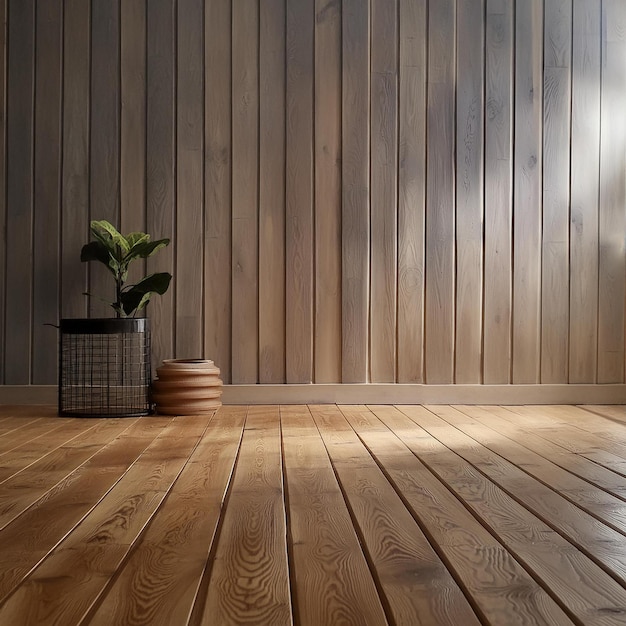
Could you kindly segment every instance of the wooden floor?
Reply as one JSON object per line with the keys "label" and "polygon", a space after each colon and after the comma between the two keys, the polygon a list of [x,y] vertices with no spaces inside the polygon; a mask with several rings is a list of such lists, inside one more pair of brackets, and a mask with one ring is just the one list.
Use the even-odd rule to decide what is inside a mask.
{"label": "wooden floor", "polygon": [[626,624],[626,407],[321,406],[225,406],[210,417],[154,417],[98,420],[58,418],[51,407],[0,407],[0,624],[207,625],[407,625]]}

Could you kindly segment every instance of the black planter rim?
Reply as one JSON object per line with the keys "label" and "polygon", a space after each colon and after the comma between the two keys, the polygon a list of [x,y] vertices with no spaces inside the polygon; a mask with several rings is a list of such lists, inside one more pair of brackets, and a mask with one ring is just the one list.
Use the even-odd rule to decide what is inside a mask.
{"label": "black planter rim", "polygon": [[139,333],[149,331],[149,318],[63,318],[60,322],[60,331],[64,334],[108,334]]}

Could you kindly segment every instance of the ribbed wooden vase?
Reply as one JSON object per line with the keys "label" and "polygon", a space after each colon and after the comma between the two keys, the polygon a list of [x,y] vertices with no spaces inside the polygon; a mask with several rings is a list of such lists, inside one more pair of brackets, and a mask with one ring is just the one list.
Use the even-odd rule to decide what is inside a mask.
{"label": "ribbed wooden vase", "polygon": [[163,361],[163,365],[156,370],[158,379],[152,383],[152,398],[156,405],[156,409],[159,414],[174,415],[199,415],[211,412],[221,405],[222,381],[219,377],[220,371],[211,360],[191,359],[169,359]]}

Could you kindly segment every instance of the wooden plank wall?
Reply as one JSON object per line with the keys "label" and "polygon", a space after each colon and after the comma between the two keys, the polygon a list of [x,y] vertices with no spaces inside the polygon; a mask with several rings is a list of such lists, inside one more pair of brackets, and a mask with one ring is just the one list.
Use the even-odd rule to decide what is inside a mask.
{"label": "wooden plank wall", "polygon": [[175,276],[170,293],[150,304],[155,363],[172,356],[212,358],[221,368],[226,383],[625,383],[624,333],[626,289],[626,4],[621,0],[294,0],[0,0],[0,62],[0,384],[55,384],[57,331],[43,324],[64,317],[109,314],[105,304],[84,298],[82,291],[110,294],[112,288],[103,270],[78,262],[90,219],[107,218],[126,231],[146,229],[156,237],[171,236],[173,245],[146,263],[148,271],[170,270]]}

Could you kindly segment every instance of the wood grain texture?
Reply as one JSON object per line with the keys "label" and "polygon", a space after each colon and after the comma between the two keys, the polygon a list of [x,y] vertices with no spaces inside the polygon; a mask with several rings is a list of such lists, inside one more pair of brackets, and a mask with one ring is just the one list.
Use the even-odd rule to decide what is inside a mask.
{"label": "wood grain texture", "polygon": [[[476,504],[474,508],[481,509],[481,515],[508,544],[527,564],[531,564],[536,574],[549,577],[574,615],[585,622],[604,619],[597,606],[612,606],[617,613],[625,592],[623,588],[600,569],[606,566],[619,572],[620,579],[624,574],[624,551],[621,546],[623,535],[563,499],[562,495],[552,492],[544,482],[535,481],[512,463],[533,463],[527,453],[516,454],[514,445],[498,446],[488,434],[484,437],[482,427],[471,424],[465,425],[463,418],[458,419],[454,408],[432,409],[458,429],[448,429],[444,426],[425,427],[442,442],[437,463],[444,465],[445,445],[474,466],[484,471],[493,482],[507,492],[508,496],[488,498],[494,503],[499,500],[520,526],[499,521],[500,513],[489,522],[489,515],[482,515],[484,504]],[[528,533],[544,537],[544,544],[538,552],[533,551],[530,562],[523,546],[525,542],[524,536]],[[467,482],[467,472],[458,472],[458,458],[448,465],[453,473],[459,475],[463,485]],[[584,542],[587,548],[583,556],[571,550],[571,546],[561,536],[573,543]],[[499,458],[478,445],[474,441],[498,448]],[[585,581],[579,593],[573,591],[579,581]],[[541,469],[531,466],[531,475],[541,474]],[[472,432],[472,439],[458,431]],[[558,479],[552,470],[550,483]],[[544,524],[544,519],[550,519],[552,528]],[[563,567],[562,557],[569,563],[569,567]],[[561,558],[555,560],[552,555],[560,552]],[[537,516],[540,521],[534,521],[529,513]],[[551,528],[560,532],[552,537]],[[513,496],[519,503],[515,504],[508,497]],[[559,510],[559,516],[552,516],[555,510]],[[507,528],[501,535],[498,528]],[[520,552],[514,545],[519,542]]]}
{"label": "wood grain texture", "polygon": [[[28,425],[29,428],[19,427],[7,433],[3,433],[2,439],[0,441],[0,457],[20,448],[26,444],[31,443],[45,434],[62,426],[67,425],[67,421],[62,419],[55,425],[46,425],[44,421],[38,420]],[[41,428],[45,428],[42,432]]]}
{"label": "wood grain texture", "polygon": [[523,440],[525,447],[545,457],[558,466],[613,495],[623,497],[626,490],[622,477],[588,460],[546,440],[532,431],[532,427],[527,428],[519,424],[519,419],[517,415],[505,407],[482,406],[474,407],[457,407],[463,412],[497,432],[513,440]]}
{"label": "wood grain texture", "polygon": [[[292,560],[296,574],[294,585],[298,620],[300,624],[314,626],[322,623],[373,624],[385,624],[386,620],[380,603],[375,596],[374,583],[356,533],[352,527],[352,521],[326,449],[309,410],[296,407],[281,407],[281,420],[283,427],[284,468],[288,495],[290,530],[293,543]],[[332,554],[332,564],[327,563],[324,554]],[[312,407],[314,415],[318,415],[322,407]]]}
{"label": "wood grain texture", "polygon": [[35,43],[35,6],[32,0],[23,1],[9,1],[8,9],[11,19],[8,25],[8,74],[6,156],[7,160],[6,179],[6,228],[4,252],[5,256],[5,289],[4,380],[5,384],[29,384],[31,380],[31,364],[29,356],[32,346],[32,325],[33,305],[31,285],[33,278],[33,158]]}
{"label": "wood grain texture", "polygon": [[342,5],[342,383],[364,382],[368,381],[369,273],[369,243],[370,235],[369,212],[369,143],[369,38],[370,18],[368,5],[357,0],[345,0]]}
{"label": "wood grain texture", "polygon": [[[174,4],[171,0],[156,0],[146,3],[146,96],[146,229],[154,239],[169,238],[174,242],[146,262],[147,272],[167,271],[174,274],[175,238],[175,142],[176,123],[174,101],[175,80],[176,42]],[[176,287],[174,282],[166,294],[151,301],[149,314],[152,320],[151,341],[154,367],[159,366],[164,358],[174,358],[174,295]]]}
{"label": "wood grain texture", "polygon": [[175,290],[176,333],[175,340],[175,353],[178,358],[201,358],[203,350],[203,317],[202,294],[204,282],[203,269],[204,239],[203,235],[204,155],[204,71],[203,34],[204,28],[202,0],[181,0],[178,4],[177,31],[176,154],[176,237],[175,246],[177,279]]}
{"label": "wood grain texture", "polygon": [[[150,304],[154,366],[170,356],[203,357],[216,361],[225,382],[246,385],[316,384],[305,399],[337,399],[329,384],[376,383],[366,396],[405,400],[414,390],[392,384],[427,384],[426,397],[445,399],[442,385],[454,385],[456,400],[523,397],[522,385],[534,385],[533,398],[560,398],[569,384],[570,400],[620,399],[626,375],[624,331],[626,285],[623,206],[626,201],[624,8],[619,0],[475,0],[373,0],[271,0],[267,2],[215,0],[50,0],[45,3],[0,0],[5,35],[0,62],[0,161],[0,277],[0,380],[10,398],[31,393],[26,384],[52,385],[56,366],[55,331],[42,325],[59,317],[111,316],[110,307],[81,295],[87,290],[111,300],[113,286],[106,268],[78,261],[92,218],[107,218],[124,231],[144,229],[154,237],[171,237],[172,245],[146,261],[145,270],[172,272],[172,288]],[[286,386],[283,397],[297,399],[297,391]],[[269,398],[270,388],[259,386],[258,397]]]}
{"label": "wood grain texture", "polygon": [[[112,571],[120,567],[167,494],[206,428],[207,417],[192,420],[183,416],[166,427],[125,474],[123,482],[119,482],[99,501],[86,520],[69,537],[64,539],[42,563],[36,575],[30,576],[0,609],[0,619],[15,623],[26,618],[31,623],[78,623],[94,601],[105,591]],[[25,615],[23,606],[30,606]]]}
{"label": "wood grain texture", "polygon": [[257,3],[249,0],[233,4],[232,21],[232,157],[233,161],[232,178],[232,308],[232,383],[258,383],[258,193],[259,186],[258,173],[258,110],[259,92],[258,27],[259,13]]}
{"label": "wood grain texture", "polygon": [[372,382],[388,382],[396,380],[396,310],[397,299],[395,278],[397,267],[397,53],[396,45],[390,45],[397,40],[397,3],[386,4],[375,1],[372,5],[371,117],[371,267],[371,295],[370,332],[371,336],[370,369]]}
{"label": "wood grain texture", "polygon": [[399,383],[421,383],[424,379],[423,360],[424,344],[425,218],[426,71],[427,37],[427,3],[423,0],[399,0],[399,70],[398,204],[397,337],[397,378]]}
{"label": "wood grain texture", "polygon": [[286,100],[285,107],[286,139],[285,200],[286,204],[285,243],[286,275],[285,279],[286,383],[305,383],[313,381],[313,200],[313,138],[314,36],[315,0],[286,0]]}
{"label": "wood grain texture", "polygon": [[59,448],[51,450],[19,473],[8,478],[3,483],[3,493],[0,502],[0,526],[5,527],[40,499],[44,497],[68,476],[97,453],[111,439],[128,427],[118,422],[112,422],[106,428],[102,428],[86,437],[78,437],[76,441],[67,443]]}
{"label": "wood grain texture", "polygon": [[[120,65],[120,8],[118,3],[107,0],[92,0],[91,11],[90,125],[89,192],[89,220],[107,220],[115,226],[120,228]],[[114,314],[107,303],[115,300],[115,286],[110,273],[102,264],[91,262],[88,267],[90,296],[88,303],[90,317],[110,317]],[[79,259],[80,249],[75,252]],[[89,240],[89,235],[81,244]]]}
{"label": "wood grain texture", "polygon": [[205,357],[214,361],[221,370],[221,377],[225,383],[231,382],[231,308],[232,296],[231,273],[231,169],[232,165],[231,142],[231,3],[227,0],[205,4],[205,252],[204,321]]}
{"label": "wood grain texture", "polygon": [[214,415],[81,420],[56,418],[54,407],[0,407],[0,621],[13,624],[295,624],[466,624],[582,624],[614,626],[623,622],[626,600],[625,409],[621,406],[454,406],[324,405],[221,406]]}
{"label": "wood grain texture", "polygon": [[598,382],[609,383],[624,379],[624,314],[625,282],[623,257],[625,253],[624,233],[626,229],[626,219],[623,208],[626,204],[626,128],[623,113],[626,103],[626,93],[613,86],[623,85],[626,78],[626,6],[622,3],[611,0],[603,5],[603,26],[607,32],[603,53],[601,109],[600,197],[599,214],[599,297],[598,320]]}
{"label": "wood grain texture", "polygon": [[457,147],[456,166],[456,239],[457,271],[456,284],[455,379],[457,383],[482,383],[483,308],[483,232],[484,200],[484,154],[485,100],[483,89],[485,69],[484,52],[485,40],[483,14],[472,0],[457,3],[457,46],[456,143]]}
{"label": "wood grain texture", "polygon": [[285,116],[285,89],[286,35],[285,30],[286,8],[285,0],[275,0],[259,4],[259,229],[259,383],[283,383],[286,379],[285,335],[286,321],[286,236],[285,177],[286,173]]}
{"label": "wood grain texture", "polygon": [[456,2],[444,0],[430,7],[428,14],[428,73],[427,144],[426,243],[425,324],[425,381],[429,383],[450,383],[454,380],[455,258],[454,182],[455,160],[455,140],[454,61],[455,57],[454,32]]}
{"label": "wood grain texture", "polygon": [[342,38],[341,4],[330,0],[316,0],[315,39],[314,147],[315,255],[314,360],[314,383],[341,383],[342,359],[342,255],[341,200],[342,196],[341,93],[341,50]]}
{"label": "wood grain texture", "polygon": [[[374,437],[370,441],[373,454],[386,467],[389,477],[402,492],[409,508],[414,511],[430,538],[437,543],[450,568],[466,593],[470,593],[475,607],[489,624],[516,623],[523,624],[528,622],[566,624],[571,622],[559,607],[532,579],[524,568],[504,550],[503,546],[470,514],[448,489],[447,484],[430,471],[432,457],[428,452],[430,444],[443,451],[429,435],[411,425],[404,412],[413,419],[427,412],[421,407],[400,411],[392,407],[377,407],[370,407],[386,426],[396,433],[397,437],[378,435],[376,444]],[[493,585],[499,589],[495,594]]]}
{"label": "wood grain texture", "polygon": [[542,89],[543,63],[542,55],[543,39],[543,3],[539,0],[517,3],[515,17],[515,73],[514,156],[515,170],[513,194],[514,211],[513,238],[514,242],[513,259],[512,383],[538,383],[540,379],[541,339],[541,253],[542,222],[541,211],[542,187],[542,134],[543,106]]}
{"label": "wood grain texture", "polygon": [[288,581],[288,572],[285,517],[283,494],[279,412],[277,407],[250,407],[240,448],[244,453],[235,470],[228,506],[210,574],[210,583],[201,624],[239,624],[247,622],[273,624],[292,624],[292,612]]}
{"label": "wood grain texture", "polygon": [[36,384],[55,384],[57,380],[57,333],[45,323],[57,324],[60,312],[59,290],[60,274],[60,237],[61,213],[60,202],[62,93],[63,7],[62,2],[54,1],[38,7],[36,18],[36,60],[35,93],[45,93],[47,98],[35,98],[34,178],[33,313],[33,353],[32,382]]}
{"label": "wood grain texture", "polygon": [[[6,198],[6,148],[7,132],[6,123],[7,119],[6,102],[7,74],[7,0],[1,0],[0,5],[0,18],[2,18],[2,27],[0,27],[0,198]],[[4,337],[5,304],[6,300],[5,285],[0,286],[0,336]],[[4,384],[5,364],[5,344],[3,340],[0,350],[0,384]],[[0,210],[0,233],[6,233],[6,200]],[[0,276],[5,276],[6,257],[3,253],[0,257]]]}
{"label": "wood grain texture", "polygon": [[571,100],[571,1],[550,0],[545,4],[544,45],[544,93],[543,174],[542,305],[541,383],[568,382],[569,290],[569,195],[570,158],[558,147],[569,144]]}
{"label": "wood grain texture", "polygon": [[372,39],[371,50],[370,122],[371,152],[370,226],[371,230],[370,245],[371,270],[370,285],[370,381],[375,382],[394,382],[396,378],[396,334],[397,287],[396,283],[397,261],[397,128],[398,66],[397,37],[398,3],[378,0],[371,4]]}
{"label": "wood grain texture", "polygon": [[82,293],[88,290],[87,265],[80,262],[80,250],[89,237],[89,219],[90,87],[90,5],[80,0],[70,0],[64,3],[63,46],[63,109],[62,178],[61,187],[62,201],[61,237],[61,272],[60,291],[61,317],[87,317],[87,299]]}
{"label": "wood grain texture", "polygon": [[595,3],[582,0],[573,4],[572,71],[572,131],[570,237],[570,331],[569,376],[570,382],[594,383],[597,379],[598,305],[598,215],[599,167],[589,166],[600,162],[600,100],[601,46],[594,34],[601,28],[601,8]]}
{"label": "wood grain texture", "polygon": [[52,453],[64,444],[69,442],[78,443],[80,435],[95,427],[95,424],[81,420],[73,420],[73,425],[62,421],[55,427],[43,431],[19,446],[19,456],[5,453],[0,460],[0,484],[4,482],[25,469],[45,455]]}
{"label": "wood grain texture", "polygon": [[[343,443],[327,445],[330,457],[351,509],[370,559],[388,603],[391,620],[399,624],[419,623],[424,624],[479,624],[478,619],[418,524],[411,516],[367,449],[361,445],[359,456],[346,455],[345,450],[352,450]],[[326,442],[330,429],[342,431],[347,439],[360,444],[359,439],[374,441],[380,436],[380,422],[375,418],[371,420],[359,410],[342,409],[349,426],[337,410],[330,423],[320,429],[322,437]],[[371,433],[368,427],[374,427]]]}
{"label": "wood grain texture", "polygon": [[[140,454],[158,434],[157,421],[136,422],[124,440],[117,440],[117,444],[110,443],[81,467],[64,477],[42,498],[16,521],[10,523],[3,528],[2,539],[2,551],[4,563],[12,563],[10,569],[3,571],[0,577],[0,597],[4,600],[38,562],[48,554],[67,533],[68,529],[74,527],[99,501],[119,479]],[[32,531],[25,536],[22,528],[26,522]],[[89,468],[99,467],[98,471],[90,472]],[[161,420],[162,429],[167,420]]]}
{"label": "wood grain texture", "polygon": [[[120,223],[123,233],[146,231],[146,56],[146,3],[142,0],[131,0],[120,3],[120,71],[121,97],[120,126]],[[145,276],[144,263],[135,263],[129,274],[129,280],[134,282]]]}
{"label": "wood grain texture", "polygon": [[509,2],[498,0],[487,0],[485,35],[486,48],[485,61],[486,116],[485,123],[485,169],[490,173],[485,182],[484,332],[483,377],[485,383],[505,384],[510,382],[511,358],[512,288],[512,223],[513,219],[512,210],[513,137],[512,120],[513,60],[513,8]]}
{"label": "wood grain texture", "polygon": [[[135,624],[186,623],[200,589],[206,559],[216,536],[221,507],[232,472],[245,418],[245,407],[233,407],[221,410],[205,431],[202,441],[193,452],[158,512],[158,516],[143,535],[141,541],[125,564],[121,573],[93,614],[90,624],[131,623]],[[165,601],[169,595],[177,600],[173,603]],[[158,594],[153,593],[154,587],[163,590]]]}

